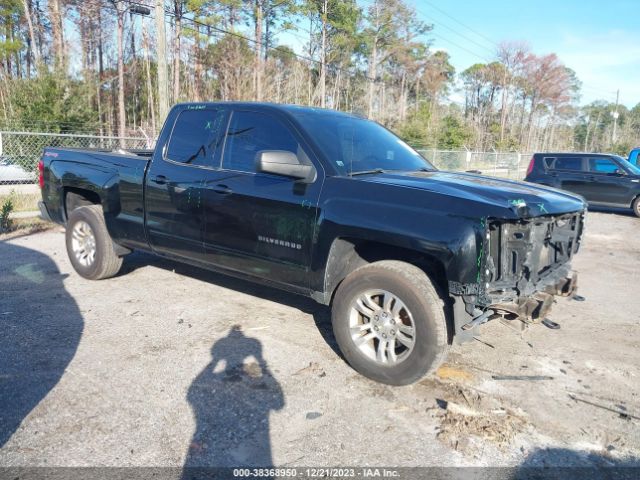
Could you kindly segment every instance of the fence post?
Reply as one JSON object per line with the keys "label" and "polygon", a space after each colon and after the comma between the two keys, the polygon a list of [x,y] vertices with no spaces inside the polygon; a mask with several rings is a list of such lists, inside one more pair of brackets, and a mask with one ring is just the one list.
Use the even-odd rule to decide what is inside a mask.
{"label": "fence post", "polygon": [[517,161],[516,176],[516,180],[521,180],[520,169],[521,160],[521,156],[522,156],[520,152],[517,152]]}
{"label": "fence post", "polygon": [[0,156],[4,155],[3,154],[3,132],[0,131]]}

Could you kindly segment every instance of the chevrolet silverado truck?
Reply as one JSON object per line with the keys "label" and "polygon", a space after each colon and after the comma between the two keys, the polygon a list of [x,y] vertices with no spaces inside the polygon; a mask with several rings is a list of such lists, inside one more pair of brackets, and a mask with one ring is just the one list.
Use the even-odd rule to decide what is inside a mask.
{"label": "chevrolet silverado truck", "polygon": [[260,103],[192,103],[176,105],[170,112],[153,151],[110,151],[45,148],[39,167],[42,215],[66,227],[66,248],[73,267],[85,279],[105,279],[117,274],[127,253],[139,250],[305,295],[331,307],[333,332],[343,355],[355,370],[376,381],[397,385],[412,383],[439,366],[450,343],[472,340],[486,321],[498,318],[522,326],[544,320],[556,295],[571,296],[576,290],[576,276],[569,264],[580,245],[586,203],[578,196],[551,188],[471,174],[439,171],[390,131],[372,121],[336,111]]}

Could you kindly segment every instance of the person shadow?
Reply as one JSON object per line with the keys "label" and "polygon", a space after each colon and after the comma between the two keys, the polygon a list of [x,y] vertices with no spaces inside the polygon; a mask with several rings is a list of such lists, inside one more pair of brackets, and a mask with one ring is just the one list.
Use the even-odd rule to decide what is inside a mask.
{"label": "person shadow", "polygon": [[0,240],[0,450],[19,429],[25,419],[59,382],[76,353],[84,328],[83,316],[75,300],[66,290],[63,281],[68,274],[62,274],[50,257],[37,251]]}
{"label": "person shadow", "polygon": [[183,471],[183,479],[200,478],[210,468],[252,467],[265,468],[273,467],[270,436],[270,413],[282,409],[285,404],[283,390],[271,372],[264,358],[260,341],[244,334],[238,324],[230,329],[228,335],[215,342],[211,350],[211,360],[190,385],[187,397],[196,421],[196,428],[189,446]]}

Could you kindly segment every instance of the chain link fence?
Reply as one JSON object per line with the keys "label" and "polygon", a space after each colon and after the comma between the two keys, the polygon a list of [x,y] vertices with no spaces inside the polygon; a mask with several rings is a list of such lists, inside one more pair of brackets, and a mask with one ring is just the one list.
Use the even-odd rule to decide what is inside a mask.
{"label": "chain link fence", "polygon": [[0,185],[11,185],[37,183],[37,163],[41,157],[43,148],[48,146],[55,147],[88,148],[95,148],[109,150],[115,150],[119,148],[132,149],[150,148],[152,141],[146,138],[99,136],[90,135],[0,131]]}
{"label": "chain link fence", "polygon": [[526,174],[526,170],[533,153],[517,152],[482,152],[466,150],[458,151],[428,150],[420,149],[419,152],[429,161],[439,169],[453,171],[466,171],[479,172],[484,175],[499,177],[517,180],[523,180]]}
{"label": "chain link fence", "polygon": [[[96,148],[107,150],[152,148],[153,140],[148,138],[101,136],[90,135],[0,131],[0,185],[32,184],[37,182],[37,165],[44,147]],[[420,153],[439,169],[454,171],[478,171],[486,175],[520,180],[524,178],[528,162],[532,154],[520,152],[482,152],[466,150],[453,151],[430,149],[420,149]]]}

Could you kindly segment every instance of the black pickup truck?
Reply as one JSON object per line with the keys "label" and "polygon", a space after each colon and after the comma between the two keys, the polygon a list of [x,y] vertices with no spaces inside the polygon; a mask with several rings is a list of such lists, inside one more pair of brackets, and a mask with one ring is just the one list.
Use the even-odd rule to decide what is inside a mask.
{"label": "black pickup truck", "polygon": [[137,249],[288,290],[331,306],[334,335],[346,359],[359,372],[378,381],[396,385],[412,383],[440,364],[450,342],[473,339],[482,323],[498,317],[522,326],[545,318],[555,295],[573,295],[577,279],[569,264],[581,241],[585,204],[580,197],[551,188],[470,174],[439,171],[392,133],[375,122],[339,112],[304,107],[247,103],[188,103],[173,107],[153,151],[118,152],[46,148],[39,165],[43,216],[66,226],[66,248],[76,272],[90,280],[115,276],[126,254]]}

